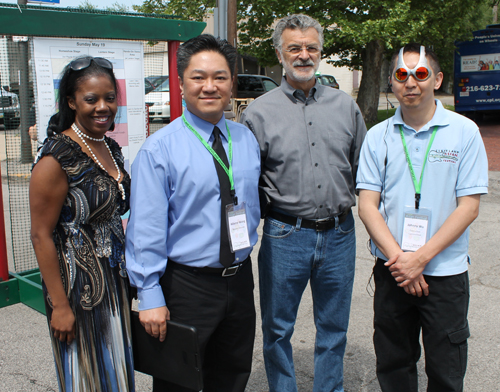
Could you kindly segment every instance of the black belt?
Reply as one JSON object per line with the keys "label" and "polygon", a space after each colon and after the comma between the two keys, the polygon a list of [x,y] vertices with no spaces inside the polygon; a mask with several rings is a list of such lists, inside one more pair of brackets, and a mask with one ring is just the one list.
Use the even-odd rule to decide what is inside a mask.
{"label": "black belt", "polygon": [[228,277],[233,276],[245,265],[250,261],[250,255],[242,262],[237,264],[233,264],[232,266],[225,268],[199,267],[193,267],[175,262],[169,259],[167,264],[167,268],[179,269],[191,272],[197,274],[205,274],[216,275],[224,277]]}
{"label": "black belt", "polygon": [[[301,227],[305,228],[314,229],[317,231],[322,231],[331,229],[335,227],[335,218],[336,217],[318,220],[314,220],[302,219],[301,223]],[[296,226],[298,217],[288,215],[280,213],[274,210],[270,210],[267,216],[271,217],[280,221],[284,223]],[[350,208],[338,215],[338,219],[339,225],[343,223],[346,219],[351,210]]]}

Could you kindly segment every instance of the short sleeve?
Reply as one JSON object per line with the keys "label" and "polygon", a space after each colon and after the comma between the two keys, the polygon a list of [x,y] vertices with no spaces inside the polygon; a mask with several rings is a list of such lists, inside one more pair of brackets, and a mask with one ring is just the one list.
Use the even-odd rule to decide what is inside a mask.
{"label": "short sleeve", "polygon": [[477,194],[484,194],[488,193],[488,162],[484,144],[478,129],[477,129],[466,142],[464,147],[459,169],[456,188],[456,196],[459,197]]}
{"label": "short sleeve", "polygon": [[357,182],[357,191],[362,189],[381,192],[382,188],[382,184],[380,168],[381,166],[377,155],[377,151],[380,151],[381,146],[379,146],[381,137],[378,137],[380,128],[372,128],[367,134],[365,139],[362,145],[359,160],[359,165],[356,182]]}
{"label": "short sleeve", "polygon": [[46,156],[50,155],[54,157],[59,163],[68,176],[68,180],[80,170],[82,163],[88,161],[88,155],[84,154],[79,145],[68,137],[61,134],[57,134],[46,139],[36,158],[33,167],[37,164],[39,160]]}

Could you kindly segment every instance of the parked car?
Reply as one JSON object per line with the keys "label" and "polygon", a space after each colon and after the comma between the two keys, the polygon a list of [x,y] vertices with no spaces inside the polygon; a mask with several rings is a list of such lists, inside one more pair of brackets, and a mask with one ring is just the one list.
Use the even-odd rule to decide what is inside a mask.
{"label": "parked car", "polygon": [[279,86],[274,80],[267,76],[259,75],[239,74],[238,77],[237,98],[256,98],[275,88]]}
{"label": "parked car", "polygon": [[146,104],[149,110],[149,117],[150,121],[155,120],[170,121],[170,104],[169,85],[169,81],[168,76],[163,82],[152,91],[146,94],[145,99]]}
{"label": "parked car", "polygon": [[150,84],[156,88],[157,87],[163,83],[167,78],[168,80],[168,75],[162,75],[160,76],[156,75],[152,75],[147,77],[144,79],[150,83]]}
{"label": "parked car", "polygon": [[336,89],[339,89],[339,85],[336,80],[334,76],[330,75],[316,75],[317,82],[323,85],[332,87]]}
{"label": "parked car", "polygon": [[14,93],[7,91],[2,87],[0,87],[0,122],[4,124],[5,129],[14,129],[18,127],[20,123],[20,107],[18,95]]}
{"label": "parked car", "polygon": [[147,94],[152,91],[153,91],[155,87],[146,77],[144,80],[145,92],[145,94]]}
{"label": "parked car", "polygon": [[145,86],[145,94],[147,94],[156,88],[160,85],[167,79],[168,79],[168,75],[156,76],[158,75],[153,75],[144,78]]}

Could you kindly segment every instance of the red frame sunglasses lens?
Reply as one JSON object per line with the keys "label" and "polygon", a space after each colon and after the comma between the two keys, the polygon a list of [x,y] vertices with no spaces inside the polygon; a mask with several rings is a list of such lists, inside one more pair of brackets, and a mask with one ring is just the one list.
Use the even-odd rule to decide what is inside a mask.
{"label": "red frame sunglasses lens", "polygon": [[415,70],[415,75],[417,79],[422,81],[428,78],[429,76],[429,71],[427,68],[423,67],[419,67],[419,68]]}
{"label": "red frame sunglasses lens", "polygon": [[407,80],[408,78],[408,73],[405,68],[400,68],[396,70],[394,74],[397,80],[402,82]]}

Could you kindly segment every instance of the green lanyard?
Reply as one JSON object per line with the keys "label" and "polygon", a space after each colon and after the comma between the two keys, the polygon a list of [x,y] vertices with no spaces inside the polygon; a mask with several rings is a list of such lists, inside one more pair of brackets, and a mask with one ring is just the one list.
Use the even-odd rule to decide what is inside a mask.
{"label": "green lanyard", "polygon": [[418,183],[417,181],[407,146],[404,135],[402,126],[399,124],[400,133],[405,153],[408,164],[414,185],[415,189],[415,209],[417,210],[419,209],[419,205],[421,194],[421,189],[423,177],[425,166],[432,144],[435,137],[438,126],[435,126],[428,144],[426,153],[423,164],[420,179]]}
{"label": "green lanyard", "polygon": [[226,127],[228,134],[229,159],[229,168],[227,167],[219,156],[213,149],[194,128],[189,123],[185,117],[183,112],[182,117],[185,124],[194,134],[202,143],[205,147],[218,162],[227,174],[229,178],[231,189],[231,195],[237,206],[237,199],[235,196],[235,192],[233,176],[232,164],[232,141],[230,131],[226,121]]}

